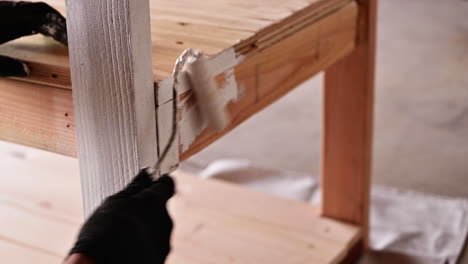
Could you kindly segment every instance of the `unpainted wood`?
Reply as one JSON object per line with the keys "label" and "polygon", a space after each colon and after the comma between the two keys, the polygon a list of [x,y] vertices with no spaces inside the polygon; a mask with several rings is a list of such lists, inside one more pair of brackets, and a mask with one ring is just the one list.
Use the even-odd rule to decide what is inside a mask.
{"label": "unpainted wood", "polygon": [[30,263],[34,262],[35,264],[39,264],[60,263],[64,260],[62,257],[54,256],[43,252],[19,245],[13,242],[3,241],[5,240],[0,239],[0,254],[2,257],[2,262],[9,263]]}
{"label": "unpainted wood", "polygon": [[[232,123],[223,131],[218,133],[206,129],[201,133],[187,150],[180,149],[181,160],[185,160],[229,132],[244,121],[277,100],[314,75],[325,69],[353,50],[357,31],[357,7],[355,3],[350,3],[331,14],[307,26],[296,33],[280,41],[260,52],[247,58],[235,68],[235,75],[237,80],[240,97],[237,101],[231,102],[228,107]],[[181,115],[195,103],[195,99],[186,101],[180,108]],[[218,78],[219,87],[223,87],[224,77],[222,73]],[[190,92],[187,97],[194,97]],[[182,126],[181,130],[186,129]]]}
{"label": "unpainted wood", "polygon": [[347,251],[346,255],[343,259],[339,261],[339,264],[351,264],[360,263],[361,260],[363,256],[363,248],[365,247],[363,243],[364,243],[364,239],[361,238],[358,243],[353,244],[351,248]]}
{"label": "unpainted wood", "polygon": [[[179,183],[178,193],[175,199],[171,201],[169,206],[176,219],[191,219],[191,221],[179,221],[175,231],[174,253],[167,263],[179,263],[184,260],[196,260],[201,263],[213,262],[218,263],[234,262],[239,263],[299,263],[303,262],[322,263],[339,263],[346,255],[348,251],[360,238],[359,230],[350,225],[344,225],[335,221],[319,217],[311,206],[304,202],[290,200],[256,192],[242,187],[214,180],[203,180],[177,171],[174,176]],[[213,197],[223,197],[223,199],[213,199]]]}
{"label": "unpainted wood", "polygon": [[[170,77],[176,59],[186,48],[190,48],[203,50],[207,55],[213,55],[221,53],[224,49],[233,48],[241,54],[247,54],[261,50],[297,31],[305,25],[324,16],[353,0],[275,0],[261,1],[239,0],[235,1],[227,0],[211,0],[194,3],[190,0],[150,0],[152,52],[154,79],[158,81]],[[54,86],[71,88],[70,72],[67,49],[41,36],[35,36],[20,39],[7,44],[0,47],[0,54],[19,58],[29,63],[32,69],[31,76],[24,80],[43,83]],[[65,0],[44,0],[48,3],[65,13]]]}
{"label": "unpainted wood", "polygon": [[105,197],[119,190],[142,168],[150,166],[157,160],[156,122],[155,103],[151,57],[151,38],[148,0],[135,1],[131,0],[116,1],[108,0],[69,0],[67,4],[68,18],[67,22],[69,42],[77,141],[85,211],[88,215]]}
{"label": "unpainted wood", "polygon": [[[226,263],[230,261],[237,263],[338,263],[359,240],[361,231],[357,227],[319,216],[319,209],[304,202],[290,200],[249,190],[243,187],[215,180],[206,180],[177,171],[174,175],[177,182],[178,192],[168,204],[168,209],[175,223],[172,240],[173,251],[166,263]],[[0,251],[4,248],[11,250],[10,254],[2,254],[2,258],[16,254],[19,260],[26,259],[25,263],[44,263],[65,257],[82,222],[80,217],[82,210],[79,201],[78,175],[69,175],[65,177],[40,169],[41,165],[37,160],[21,166],[23,173],[32,170],[39,171],[38,175],[28,175],[24,177],[0,178],[0,240]],[[42,188],[36,188],[39,181]],[[220,196],[224,199],[212,199]]]}
{"label": "unpainted wood", "polygon": [[322,166],[322,211],[325,216],[359,225],[363,228],[365,235],[365,242],[367,244],[369,224],[369,206],[371,169],[374,92],[374,81],[376,18],[376,0],[360,0],[359,5],[359,31],[357,46],[352,53],[329,68],[325,73],[323,133]]}
{"label": "unpainted wood", "polygon": [[67,47],[41,35],[34,35],[32,36],[24,37],[9,43],[0,46],[0,53],[7,56],[19,58],[27,63],[30,71],[29,77],[16,79],[20,80],[62,88],[71,89],[71,82],[69,60]]}
{"label": "unpainted wood", "polygon": [[76,156],[76,148],[74,115],[71,90],[69,90],[34,84],[26,82],[4,79],[0,79],[0,140],[12,142],[50,151],[69,156]]}

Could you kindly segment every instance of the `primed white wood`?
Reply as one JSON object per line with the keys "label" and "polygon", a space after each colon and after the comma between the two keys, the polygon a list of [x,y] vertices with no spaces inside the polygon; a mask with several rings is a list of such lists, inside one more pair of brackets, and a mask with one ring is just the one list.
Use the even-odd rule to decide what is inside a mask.
{"label": "primed white wood", "polygon": [[157,157],[156,118],[151,55],[151,40],[149,10],[149,0],[68,0],[67,6],[68,18],[68,30],[78,150],[82,183],[82,191],[85,211],[87,215],[107,196],[121,189],[135,174],[140,168],[152,165]]}
{"label": "primed white wood", "polygon": [[[172,132],[173,104],[172,100],[158,106],[158,137],[160,144],[160,152],[162,152],[164,147],[168,144]],[[179,153],[179,131],[177,131],[176,137],[167,154],[165,158],[162,162],[160,166],[160,172],[161,174],[173,172],[178,166],[180,162]]]}

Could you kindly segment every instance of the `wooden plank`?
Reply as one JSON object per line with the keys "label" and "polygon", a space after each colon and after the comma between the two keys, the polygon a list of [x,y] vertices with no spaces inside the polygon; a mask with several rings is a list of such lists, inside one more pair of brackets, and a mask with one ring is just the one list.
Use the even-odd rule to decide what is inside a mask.
{"label": "wooden plank", "polygon": [[[323,16],[352,1],[353,0],[295,0],[291,1],[275,0],[260,1],[240,0],[236,1],[228,0],[212,0],[200,2],[195,5],[189,0],[149,0],[151,4],[151,26],[153,70],[155,80],[162,80],[170,77],[174,62],[183,50],[187,48],[200,49],[209,55],[219,54],[226,49],[232,48],[241,54],[246,54],[261,50],[275,42],[292,34],[306,24]],[[30,77],[22,80],[44,83],[55,86],[71,88],[70,71],[67,49],[41,36],[37,36],[18,39],[0,47],[0,54],[15,57],[28,62],[32,70]],[[64,13],[65,1],[61,0],[44,0]]]}
{"label": "wooden plank", "polygon": [[[229,103],[228,108],[232,121],[228,128],[218,134],[206,129],[188,146],[181,146],[180,151],[181,160],[185,160],[227,133],[253,115],[283,96],[301,83],[329,66],[353,50],[355,44],[357,12],[357,7],[355,3],[350,3],[331,14],[307,26],[298,32],[251,56],[235,67],[235,75],[240,98],[235,101]],[[190,113],[197,106],[192,94],[183,95],[183,103],[179,110],[182,118]],[[184,127],[185,123],[181,121],[180,126],[181,145],[188,141],[189,133],[183,132],[194,128]],[[224,87],[224,74],[218,76],[220,90]]]}
{"label": "wooden plank", "polygon": [[[192,221],[181,221],[177,222],[174,234],[174,252],[167,263],[176,263],[183,257],[187,259],[194,259],[202,263],[225,263],[229,261],[239,263],[339,263],[360,237],[359,231],[351,226],[320,217],[315,213],[313,207],[303,202],[290,200],[256,192],[242,187],[214,180],[203,180],[177,171],[174,176],[179,183],[177,197],[170,202],[170,210],[173,214],[175,219],[188,219]],[[212,197],[223,197],[223,199],[212,199]]]}
{"label": "wooden plank", "polygon": [[376,0],[361,0],[360,5],[360,12],[359,21],[360,31],[357,48],[348,56],[338,62],[328,69],[325,74],[324,107],[324,117],[322,161],[323,215],[362,226],[365,233],[366,243],[369,226],[369,198],[370,194],[373,110],[374,99],[374,80],[376,17]]}
{"label": "wooden plank", "polygon": [[74,115],[71,91],[47,86],[37,85],[25,82],[5,79],[0,79],[0,140],[4,140],[58,153],[70,156],[76,156],[76,149]]}
{"label": "wooden plank", "polygon": [[346,257],[339,261],[339,264],[353,264],[362,262],[361,260],[363,256],[363,251],[362,253],[364,247],[363,243],[364,239],[360,238],[359,242],[355,243],[348,251],[347,250]]}
{"label": "wooden plank", "polygon": [[[168,209],[174,220],[175,224],[172,240],[173,251],[167,263],[224,263],[228,262],[243,263],[338,263],[360,239],[360,229],[354,226],[319,216],[319,209],[306,203],[260,193],[235,185],[216,180],[205,180],[179,171],[173,174],[177,182],[178,194],[168,203]],[[79,175],[74,173],[63,176],[63,170],[69,171],[68,167],[63,165],[66,158],[49,154],[37,154],[35,150],[28,153],[28,163],[16,157],[2,157],[2,168],[9,171],[18,171],[17,177],[0,177],[0,251],[2,251],[1,238],[14,238],[16,244],[26,245],[11,252],[21,260],[22,254],[26,258],[32,248],[48,256],[63,257],[71,246],[82,220],[79,190],[77,186]],[[71,161],[65,163],[77,170]],[[49,162],[52,166],[44,166],[44,161]],[[41,188],[37,188],[37,183],[41,181]],[[31,263],[17,261],[13,263]]]}
{"label": "wooden plank", "polygon": [[0,222],[2,226],[7,228],[2,228],[0,232],[0,241],[2,240],[29,248],[41,252],[50,256],[54,256],[59,258],[66,255],[74,241],[79,224],[65,221],[59,217],[47,217],[47,215],[41,214],[39,210],[29,210],[16,203],[0,200]]}
{"label": "wooden plank", "polygon": [[30,70],[30,76],[26,78],[17,78],[20,80],[36,83],[50,85],[63,88],[71,89],[71,81],[69,65],[68,48],[61,44],[48,39],[40,35],[33,35],[35,36],[25,37],[0,47],[0,53],[12,57],[17,57],[28,63],[28,66]]}
{"label": "wooden plank", "polygon": [[[11,257],[17,260],[10,263],[46,263],[46,260],[51,260],[47,263],[60,263],[72,244],[77,233],[77,229],[83,220],[79,182],[78,167],[76,160],[64,156],[11,144],[0,142],[0,166],[3,172],[0,179],[0,253],[7,249],[6,255],[1,253],[2,258]],[[37,261],[32,259],[37,256]]]}
{"label": "wooden plank", "polygon": [[4,263],[61,263],[74,241],[79,227],[83,221],[80,181],[78,170],[78,163],[75,159],[51,153],[7,143],[0,142],[0,166],[3,172],[0,178],[0,254]]}
{"label": "wooden plank", "polygon": [[30,263],[41,264],[60,263],[63,259],[63,258],[53,255],[48,254],[39,250],[25,246],[0,238],[0,254],[2,257],[2,263],[10,263],[25,264]]}
{"label": "wooden plank", "polygon": [[46,218],[60,220],[61,222],[70,223],[74,225],[78,225],[83,221],[82,204],[79,171],[78,163],[76,159],[14,144],[4,142],[0,142],[0,166],[3,172],[0,181],[0,201],[11,206],[23,209],[28,212],[41,215]]}
{"label": "wooden plank", "polygon": [[151,60],[151,43],[149,9],[149,0],[138,1],[126,0],[120,1],[104,0],[100,1],[88,0],[71,0],[67,2],[68,14],[68,29],[75,115],[76,128],[84,204],[85,210],[87,214],[107,196],[121,189],[140,168],[151,166],[157,159],[156,118],[153,80]]}

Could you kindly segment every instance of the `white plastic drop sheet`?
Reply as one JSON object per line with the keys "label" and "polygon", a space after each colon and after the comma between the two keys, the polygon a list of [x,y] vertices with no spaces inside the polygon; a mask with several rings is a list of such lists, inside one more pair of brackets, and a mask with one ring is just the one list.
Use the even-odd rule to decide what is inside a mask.
{"label": "white plastic drop sheet", "polygon": [[398,252],[421,257],[428,257],[438,260],[442,263],[455,264],[461,254],[468,231],[468,200],[428,195],[410,191],[403,191],[379,186],[375,186],[372,191],[371,220],[371,245],[374,249]]}
{"label": "white plastic drop sheet", "polygon": [[[428,263],[455,264],[461,253],[468,231],[468,201],[464,199],[459,199],[428,195],[411,191],[406,191],[380,186],[373,186],[371,201],[371,247],[376,250],[389,251],[424,258],[421,263]],[[215,178],[247,186],[260,191],[292,199],[304,200],[313,203],[320,203],[319,184],[315,178],[308,174],[286,171],[282,171],[256,167],[247,160],[218,160],[206,166],[201,166],[190,161],[183,164],[181,168],[205,178]]]}

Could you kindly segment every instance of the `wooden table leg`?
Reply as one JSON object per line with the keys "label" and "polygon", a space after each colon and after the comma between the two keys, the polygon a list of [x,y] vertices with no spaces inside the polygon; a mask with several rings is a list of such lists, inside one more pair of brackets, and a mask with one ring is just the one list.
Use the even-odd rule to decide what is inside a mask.
{"label": "wooden table leg", "polygon": [[152,65],[149,0],[122,0],[118,1],[108,0],[69,0],[67,5],[69,42],[77,139],[85,213],[89,214],[99,204],[103,198],[121,189],[135,174],[141,168],[151,165],[157,157],[156,120]]}
{"label": "wooden table leg", "polygon": [[373,120],[374,87],[375,44],[376,24],[376,0],[359,0],[359,33],[356,48],[354,52],[327,69],[325,76],[324,122],[322,154],[323,215],[355,224],[360,225],[364,233],[364,246],[367,242],[368,229],[371,163]]}

